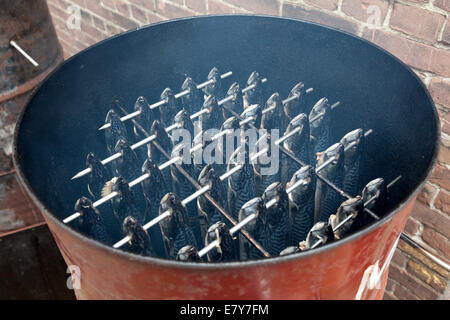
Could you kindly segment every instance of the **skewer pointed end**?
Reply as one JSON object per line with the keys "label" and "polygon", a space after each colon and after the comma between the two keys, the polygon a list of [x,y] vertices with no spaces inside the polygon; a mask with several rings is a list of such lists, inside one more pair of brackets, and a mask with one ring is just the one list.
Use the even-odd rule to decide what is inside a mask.
{"label": "skewer pointed end", "polygon": [[74,175],[71,179],[71,180],[75,180],[79,178],[83,175],[82,172],[77,173],[75,176]]}

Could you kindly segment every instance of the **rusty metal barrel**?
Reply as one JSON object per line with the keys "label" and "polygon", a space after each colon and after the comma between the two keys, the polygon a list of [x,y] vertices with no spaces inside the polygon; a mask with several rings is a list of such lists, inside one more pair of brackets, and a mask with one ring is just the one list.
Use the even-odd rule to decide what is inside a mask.
{"label": "rusty metal barrel", "polygon": [[[333,29],[306,22],[276,17],[232,15],[189,18],[160,23],[126,33],[103,42],[73,57],[49,77],[35,94],[23,112],[15,133],[14,160],[21,182],[43,214],[67,264],[79,270],[80,282],[75,291],[77,298],[84,299],[381,299],[387,281],[388,265],[419,190],[428,177],[436,160],[440,130],[436,109],[424,85],[410,68],[382,49],[364,40]],[[313,88],[310,104],[325,96],[331,101],[341,101],[341,106],[334,111],[331,125],[335,142],[349,131],[359,127],[374,130],[366,146],[366,173],[368,181],[382,176],[388,182],[402,176],[390,192],[389,203],[380,219],[355,233],[331,244],[296,254],[244,261],[219,263],[188,263],[138,255],[113,248],[79,232],[63,220],[74,212],[74,204],[77,199],[87,194],[86,179],[71,181],[71,177],[82,168],[87,154],[94,150],[98,157],[105,158],[105,137],[97,128],[104,123],[105,115],[117,99],[131,112],[138,96],[145,96],[151,103],[159,101],[161,92],[167,87],[179,89],[186,74],[200,83],[207,75],[212,65],[233,73],[231,81],[244,84],[254,69],[267,79],[271,91],[287,97],[291,87],[300,81]]]}
{"label": "rusty metal barrel", "polygon": [[[0,2],[0,127],[0,176],[12,171],[12,138],[15,124],[19,114],[29,98],[32,91],[63,59],[62,49],[58,40],[47,5],[45,0],[9,0]],[[22,55],[15,47],[11,45],[11,40],[36,61],[39,65],[35,66]]]}

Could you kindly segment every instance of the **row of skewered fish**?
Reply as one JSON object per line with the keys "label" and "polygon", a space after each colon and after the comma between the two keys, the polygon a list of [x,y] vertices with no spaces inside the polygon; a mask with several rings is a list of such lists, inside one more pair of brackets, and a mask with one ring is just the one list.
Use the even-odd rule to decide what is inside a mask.
{"label": "row of skewered fish", "polygon": [[[97,199],[116,191],[118,195],[98,208],[94,208],[91,200],[83,196],[76,202],[75,210],[81,214],[76,224],[81,231],[102,242],[109,244],[127,235],[131,238],[124,249],[140,254],[185,261],[202,261],[197,252],[202,248],[219,238],[219,244],[207,253],[208,261],[234,261],[263,257],[241,234],[237,237],[229,233],[232,225],[204,195],[184,205],[182,201],[197,190],[179,168],[183,170],[201,186],[210,185],[209,195],[238,222],[253,214],[257,217],[243,227],[272,255],[286,254],[296,252],[334,241],[361,228],[373,219],[364,211],[365,206],[381,213],[385,202],[386,188],[383,179],[375,179],[365,186],[361,197],[357,195],[362,188],[364,133],[362,129],[357,129],[344,136],[339,142],[328,147],[332,142],[330,106],[326,98],[322,98],[309,110],[304,86],[301,82],[293,87],[285,104],[276,92],[264,103],[262,80],[257,72],[253,72],[246,84],[251,88],[243,94],[239,84],[233,83],[225,96],[219,71],[214,67],[207,78],[215,80],[201,91],[190,77],[186,78],[181,88],[190,92],[182,97],[180,106],[171,89],[165,89],[160,97],[166,101],[161,107],[150,109],[144,96],[138,98],[134,107],[141,112],[134,122],[134,135],[138,141],[155,134],[156,139],[145,148],[133,150],[129,142],[132,138],[116,112],[110,109],[105,120],[111,126],[105,131],[106,145],[109,156],[120,152],[120,157],[111,164],[111,171],[91,152],[87,157],[87,165],[90,169],[88,191],[92,198]],[[278,170],[272,174],[261,174],[267,164],[250,160],[252,152],[267,146],[267,153],[278,147],[271,143],[271,134],[266,134],[252,147],[245,138],[235,137],[238,148],[226,159],[225,145],[219,138],[217,145],[222,161],[218,163],[183,163],[160,169],[169,157],[186,156],[186,141],[180,143],[165,129],[175,124],[188,131],[194,139],[187,148],[199,145],[204,149],[216,141],[201,134],[194,137],[195,125],[203,131],[210,129],[231,130],[243,129],[247,125],[268,130],[278,129],[288,137],[279,145],[300,160],[304,166],[282,153]],[[315,167],[323,166],[319,175],[354,198],[344,201],[342,196],[321,179],[316,178]],[[171,214],[147,232],[142,225],[168,210]],[[145,173],[149,177],[130,189],[129,182]],[[238,168],[224,182],[220,177],[223,173]],[[205,109],[194,123],[190,116]],[[226,96],[233,96],[220,107],[219,101]],[[336,231],[332,230],[346,219],[348,220]],[[237,161],[240,154],[244,155],[243,162]],[[245,125],[240,125],[240,120],[248,120]]]}

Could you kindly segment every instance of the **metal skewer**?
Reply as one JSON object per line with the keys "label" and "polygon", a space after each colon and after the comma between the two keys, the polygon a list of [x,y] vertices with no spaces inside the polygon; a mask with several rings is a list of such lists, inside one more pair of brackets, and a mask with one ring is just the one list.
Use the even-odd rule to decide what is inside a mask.
{"label": "metal skewer", "polygon": [[[95,208],[117,196],[119,194],[117,192],[113,192],[93,203],[93,207]],[[145,174],[141,176],[130,182],[129,183],[129,187],[131,188],[145,180],[149,178],[149,174]],[[162,170],[175,163],[182,159],[181,157],[176,157],[174,158],[169,160],[158,167],[161,171]],[[68,217],[62,221],[66,224],[76,219],[82,215],[78,212],[75,212],[75,213]]]}
{"label": "metal skewer", "polygon": [[[337,102],[332,105],[331,104],[330,110],[332,110],[339,106],[342,103],[339,101]],[[320,114],[316,116],[309,120],[310,122],[314,122],[315,121],[321,117],[323,116]]]}
{"label": "metal skewer", "polygon": [[[216,201],[209,193],[209,186],[201,187],[179,164],[175,163],[182,159],[176,159],[174,165],[197,190],[198,191],[191,195],[187,198],[182,201],[183,204],[186,204],[195,199],[199,196],[204,194],[205,198],[228,220],[231,224],[236,225],[237,223]],[[246,239],[258,250],[266,257],[270,257],[270,255],[246,230],[241,230],[241,232]],[[157,224],[166,218],[170,216],[170,212],[166,211],[143,226],[144,229],[147,230],[153,226]],[[170,155],[155,141],[151,141],[155,146],[166,158],[170,159]],[[113,248],[119,248],[129,241],[131,239],[127,236],[121,240],[115,244],[114,244]],[[138,129],[148,136],[148,134],[144,128],[133,120]],[[126,111],[121,107],[122,112],[126,113]]]}
{"label": "metal skewer", "polygon": [[[233,237],[235,233],[240,230],[247,224],[256,218],[256,214],[251,214],[237,224],[229,230],[229,234]],[[198,253],[200,257],[202,257],[215,247],[219,245],[220,245],[220,243],[219,239],[216,239],[201,250]],[[298,182],[286,190],[287,194],[291,193],[295,188],[299,187],[302,183],[304,181],[298,181]],[[276,202],[278,200],[274,199],[269,200],[265,205],[266,209],[268,209],[273,206]]]}
{"label": "metal skewer", "polygon": [[[120,118],[121,121],[124,122],[137,116],[141,113],[140,112],[139,110]],[[166,100],[162,100],[149,106],[150,109],[154,109],[160,106],[161,106],[167,102]],[[197,89],[201,89],[214,82],[214,81],[215,80],[211,79],[201,84],[197,85]],[[175,97],[177,99],[189,93],[189,90],[185,90],[181,92],[176,94]],[[224,79],[232,75],[231,71],[228,72],[221,75],[221,79]],[[97,130],[103,130],[110,127],[110,123],[107,123],[102,126]]]}
{"label": "metal skewer", "polygon": [[[315,169],[316,173],[317,174],[331,163],[335,160],[337,159],[335,158],[337,157],[333,156],[331,157],[321,165]],[[356,145],[356,141],[354,141],[345,147],[344,152],[348,151],[351,148],[355,145]],[[371,128],[364,133],[364,137],[367,138],[371,133],[372,135],[373,131]]]}
{"label": "metal skewer", "polygon": [[[287,98],[282,101],[282,104],[285,105],[290,102],[300,97],[298,96],[300,95],[296,94],[292,96]],[[274,106],[263,110],[262,113],[263,114],[264,114],[276,108],[276,106]],[[307,93],[309,93],[313,91],[313,88],[310,88],[305,91]]]}
{"label": "metal skewer", "polygon": [[38,67],[40,65],[29,55],[13,40],[11,40],[10,43],[11,46],[13,47],[26,58],[29,62],[33,64],[34,67]]}
{"label": "metal skewer", "polygon": [[[336,226],[333,228],[333,232],[335,232],[347,222],[351,219],[352,219],[354,215],[352,214],[351,214],[347,217],[341,222]],[[393,186],[396,182],[400,180],[402,176],[400,175],[392,181],[387,185],[387,189],[388,189]],[[374,196],[364,203],[364,208],[376,199],[376,196]],[[322,241],[320,240],[315,243],[314,244],[311,248],[312,249],[316,248],[318,245],[322,243]],[[379,220],[380,218],[376,215],[374,215],[375,220]],[[366,208],[363,209],[366,210]]]}
{"label": "metal skewer", "polygon": [[[157,136],[152,135],[132,145],[130,149],[134,150],[149,143],[154,140]],[[107,164],[121,157],[123,155],[119,152],[101,161],[103,165]],[[70,180],[74,180],[82,177],[88,174],[92,171],[91,168],[86,168],[75,175]],[[204,109],[190,116],[191,120],[193,120],[205,113],[209,112],[208,109]],[[233,98],[233,95],[231,95],[219,101],[218,104],[220,106]],[[166,132],[169,132],[179,127],[176,123],[166,128]],[[252,89],[256,85],[254,84],[243,89],[242,92],[245,92]],[[253,120],[253,116],[239,123],[242,125],[248,122]],[[262,79],[262,83],[267,82],[267,78]],[[220,136],[215,136],[212,140],[217,140]],[[130,117],[126,119],[131,119]],[[121,108],[119,104],[119,108]]]}
{"label": "metal skewer", "polygon": [[[224,209],[220,207],[217,203],[209,194],[209,190],[208,186],[201,188],[192,177],[189,176],[179,165],[175,163],[181,160],[180,158],[176,158],[170,160],[163,164],[168,166],[174,164],[180,172],[187,175],[188,180],[199,190],[187,198],[183,200],[188,202],[192,201],[197,197],[205,193],[205,196],[221,213],[227,219],[235,226],[229,231],[233,230],[235,232],[240,230],[243,235],[259,250],[268,258],[269,255],[248,233],[241,229],[244,224],[241,223],[245,221],[238,223],[226,213]],[[325,178],[320,176],[316,171],[317,178],[325,183],[341,195],[347,198],[351,197],[332,183]],[[166,212],[161,215],[155,219],[151,221],[145,225],[147,231],[147,229],[163,220],[163,219],[171,214]],[[290,157],[296,162],[303,166],[305,164],[289,151],[285,149],[281,146],[278,147],[284,153]],[[428,255],[431,255],[423,248],[413,240],[408,237],[402,233],[401,237],[406,241],[415,245],[415,247],[418,247],[422,250]],[[247,124],[251,127],[256,128],[249,120],[244,120],[238,115],[224,106],[222,107],[234,115],[239,119],[243,120],[243,124]],[[214,247],[220,244],[218,239],[200,251],[202,254],[202,256],[212,249],[205,250],[205,249]],[[236,171],[239,170],[239,165],[231,170],[220,177],[222,181],[231,175]],[[135,185],[145,180],[144,175],[130,182],[130,187]],[[134,113],[134,115],[132,114],[127,115],[120,119],[124,121],[130,119],[131,119],[139,114]],[[155,108],[165,103],[165,101],[161,101],[149,107]],[[106,200],[101,199],[93,204],[100,203],[104,203],[115,196],[107,195],[112,197]],[[188,93],[188,91],[186,90],[176,95],[176,99]],[[364,209],[369,213],[376,219],[380,218],[368,209]],[[388,188],[394,184],[402,176],[398,177],[388,185]],[[232,96],[230,96],[222,100],[222,104],[232,99]],[[340,102],[337,102],[331,106],[331,110],[339,106]],[[333,229],[336,230],[346,222],[342,222]],[[225,131],[224,133],[220,133],[215,136],[217,138],[227,133]],[[314,121],[321,117],[320,115],[310,120],[310,121]],[[153,142],[155,146],[159,145],[153,140],[146,142]],[[320,244],[321,242],[320,240],[318,243],[314,244],[313,248]],[[295,99],[297,97],[292,97],[285,100],[291,99]],[[203,83],[204,87],[210,83]],[[313,90],[311,88],[306,91],[309,92]],[[173,130],[172,126],[167,129]],[[292,186],[288,189],[293,190],[293,186]],[[322,170],[324,166],[322,165],[320,170],[317,171]],[[141,141],[142,145],[147,144]],[[117,155],[114,155],[110,157],[117,157]],[[152,137],[147,134],[148,138]],[[126,238],[121,240],[122,243]],[[249,90],[252,88],[245,88]],[[286,139],[289,137],[282,137]],[[169,158],[167,154],[164,155]],[[168,162],[175,161],[172,163]],[[282,141],[278,143],[279,145]],[[250,218],[250,216],[246,218]],[[372,199],[368,200],[371,201]]]}

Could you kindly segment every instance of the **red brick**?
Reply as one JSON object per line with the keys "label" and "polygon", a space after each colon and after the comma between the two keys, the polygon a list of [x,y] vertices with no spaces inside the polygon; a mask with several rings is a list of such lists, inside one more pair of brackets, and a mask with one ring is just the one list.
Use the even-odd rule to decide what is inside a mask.
{"label": "red brick", "polygon": [[394,291],[394,296],[399,300],[420,300],[417,296],[413,294],[409,288],[405,288],[405,287],[401,285],[397,285]]}
{"label": "red brick", "polygon": [[444,255],[444,256],[448,261],[450,258],[450,241],[444,236],[438,232],[437,232],[433,229],[426,227],[424,227],[424,229],[422,233],[422,237],[423,241],[439,252]]}
{"label": "red brick", "polygon": [[[437,164],[434,169],[431,176],[429,181],[433,183],[438,185],[447,190],[450,190],[450,170],[438,164]],[[450,114],[447,114],[447,116],[450,121]],[[446,121],[445,118],[442,120]]]}
{"label": "red brick", "polygon": [[[363,22],[375,25],[377,24],[382,25],[387,13],[389,2],[382,0],[343,0],[341,9],[344,13],[357,19]],[[376,6],[379,10],[379,18],[375,16],[378,12],[376,8],[374,9],[369,6]]]}
{"label": "red brick", "polygon": [[278,0],[260,0],[256,1],[252,0],[226,0],[226,2],[236,6],[245,9],[254,13],[267,14],[278,15],[279,11],[279,5],[280,5]]}
{"label": "red brick", "polygon": [[420,224],[418,221],[411,217],[409,217],[406,223],[405,228],[405,232],[410,235],[417,235],[419,232]]}
{"label": "red brick", "polygon": [[415,278],[406,272],[405,270],[401,269],[394,265],[389,266],[389,277],[397,282],[394,290],[394,294],[397,298],[402,299],[432,299],[437,297],[437,293],[436,293],[420,280]]}
{"label": "red brick", "polygon": [[[116,10],[116,6],[114,5],[118,2],[114,0],[101,0],[101,5],[102,5],[107,8],[114,10]],[[91,0],[87,0],[89,1]]]}
{"label": "red brick", "polygon": [[411,216],[422,223],[424,226],[428,226],[440,232],[446,236],[450,238],[450,221],[449,217],[441,213],[434,211],[428,207],[419,202],[416,202],[412,210]]}
{"label": "red brick", "polygon": [[82,31],[86,33],[94,39],[98,41],[103,40],[106,36],[100,31],[96,28],[92,26],[92,25],[88,23],[83,21],[80,25]]}
{"label": "red brick", "polygon": [[[434,202],[435,207],[443,212],[448,214],[450,215],[450,193],[443,190],[441,190],[436,198],[435,203]],[[450,220],[450,216],[446,217]]]}
{"label": "red brick", "polygon": [[138,27],[138,24],[135,22],[121,15],[114,12],[111,12],[111,21],[118,25],[126,30],[129,30]]}
{"label": "red brick", "polygon": [[143,8],[153,11],[156,9],[155,6],[154,1],[150,0],[127,0],[132,4],[134,4]]}
{"label": "red brick", "polygon": [[326,9],[331,11],[335,11],[338,7],[338,0],[305,0],[305,2],[306,2],[320,8]]}
{"label": "red brick", "polygon": [[66,21],[69,16],[68,12],[67,11],[60,8],[54,5],[50,4],[48,7],[50,12],[52,16],[55,16],[60,18],[64,21]]}
{"label": "red brick", "polygon": [[432,42],[436,41],[445,19],[443,15],[425,10],[417,7],[396,3],[394,6],[390,21],[390,26],[394,29],[417,37]]}
{"label": "red brick", "polygon": [[375,29],[366,28],[363,33],[363,37],[381,46],[399,58],[406,63],[418,69],[426,71],[433,72],[446,77],[450,77],[450,52],[446,50],[437,48],[404,38],[400,36]]}
{"label": "red brick", "polygon": [[391,279],[388,278],[386,286],[386,291],[391,292],[393,292],[394,288],[395,288],[396,282]]}
{"label": "red brick", "polygon": [[450,19],[447,19],[446,25],[442,34],[442,39],[440,41],[446,44],[450,45]]}
{"label": "red brick", "polygon": [[206,0],[186,0],[186,6],[191,9],[199,13],[203,13],[202,14],[206,13]]}
{"label": "red brick", "polygon": [[396,250],[392,258],[392,262],[398,266],[402,268],[406,267],[406,264],[408,260],[408,258],[405,253],[404,253],[400,250]]}
{"label": "red brick", "polygon": [[152,13],[148,12],[147,13],[147,18],[148,16],[149,23],[154,23],[159,22],[165,20],[156,15]]}
{"label": "red brick", "polygon": [[446,137],[448,136],[442,135],[441,136],[441,142],[439,150],[438,161],[445,164],[450,165],[450,139]]}
{"label": "red brick", "polygon": [[106,20],[110,20],[111,18],[111,10],[110,10],[105,7],[101,5],[99,1],[86,1],[86,5],[87,9],[101,17],[105,18]]}
{"label": "red brick", "polygon": [[428,269],[432,271],[437,273],[441,278],[446,279],[450,279],[450,271],[444,268],[433,260],[428,256],[424,254],[422,250],[414,247],[410,245],[405,241],[399,241],[398,247],[409,259],[408,264],[411,260],[415,263],[419,263],[423,265]]}
{"label": "red brick", "polygon": [[283,10],[283,16],[292,18],[296,18],[323,24],[352,33],[357,33],[359,29],[359,25],[354,22],[341,17],[337,16],[333,14],[329,14],[319,10],[300,7],[293,4],[284,3]]}
{"label": "red brick", "polygon": [[436,188],[431,185],[427,183],[426,183],[420,192],[419,191],[418,197],[417,199],[423,203],[428,205],[428,207],[431,203],[431,202],[437,191],[437,188]]}
{"label": "red brick", "polygon": [[164,2],[160,0],[157,0],[157,12],[162,15],[170,19],[172,19],[196,15],[192,12],[186,9],[175,6],[169,3]]}
{"label": "red brick", "polygon": [[107,33],[110,37],[111,36],[118,34],[122,31],[121,30],[115,26],[109,23],[107,25],[106,23]]}
{"label": "red brick", "polygon": [[435,102],[435,103],[446,106],[448,108],[450,108],[450,81],[447,81],[436,78],[432,78],[429,85],[429,90]]}
{"label": "red brick", "polygon": [[122,15],[126,17],[131,18],[131,12],[130,5],[127,1],[123,0],[115,0],[116,4],[117,11]]}
{"label": "red brick", "polygon": [[407,265],[406,270],[409,273],[413,275],[421,280],[426,283],[435,290],[440,293],[444,292],[447,287],[447,281],[441,276],[429,268],[425,265],[419,262],[413,261],[415,260],[410,260]]}
{"label": "red brick", "polygon": [[434,3],[435,6],[445,10],[449,12],[450,12],[450,0],[435,0]]}
{"label": "red brick", "polygon": [[229,6],[224,3],[214,0],[209,0],[208,5],[208,13],[211,14],[218,14],[233,13],[233,8]]}
{"label": "red brick", "polygon": [[106,30],[105,24],[103,20],[95,16],[92,16],[93,22],[96,28],[103,32],[107,31]]}
{"label": "red brick", "polygon": [[148,19],[145,11],[142,10],[132,5],[131,8],[133,18],[139,21],[139,22],[143,24],[147,24],[148,23]]}
{"label": "red brick", "polygon": [[[450,135],[450,112],[447,112],[442,118],[442,128],[441,126],[442,131],[448,135]],[[445,189],[450,190],[449,188],[447,188]]]}

